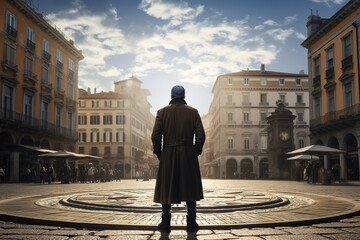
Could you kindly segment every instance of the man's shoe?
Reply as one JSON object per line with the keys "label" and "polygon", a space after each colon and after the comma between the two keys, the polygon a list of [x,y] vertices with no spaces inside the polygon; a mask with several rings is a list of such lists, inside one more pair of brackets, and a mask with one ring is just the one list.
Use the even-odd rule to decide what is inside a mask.
{"label": "man's shoe", "polygon": [[170,233],[171,229],[170,223],[171,219],[171,215],[169,216],[162,216],[162,221],[158,226],[159,231],[167,233]]}
{"label": "man's shoe", "polygon": [[193,232],[197,232],[199,230],[199,226],[196,222],[196,217],[189,217],[187,214],[187,231],[188,233]]}

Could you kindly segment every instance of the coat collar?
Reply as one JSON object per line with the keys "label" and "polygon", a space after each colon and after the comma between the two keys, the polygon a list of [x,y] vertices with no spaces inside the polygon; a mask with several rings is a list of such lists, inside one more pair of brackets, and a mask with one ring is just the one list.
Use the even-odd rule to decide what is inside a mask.
{"label": "coat collar", "polygon": [[169,106],[171,104],[187,104],[185,100],[181,98],[174,98],[169,102]]}

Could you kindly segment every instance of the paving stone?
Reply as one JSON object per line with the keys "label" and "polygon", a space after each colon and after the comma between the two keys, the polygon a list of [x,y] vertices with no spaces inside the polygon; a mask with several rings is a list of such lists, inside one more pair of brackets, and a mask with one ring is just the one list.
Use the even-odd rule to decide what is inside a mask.
{"label": "paving stone", "polygon": [[231,230],[231,234],[232,233],[238,236],[250,236],[267,235],[279,235],[284,234],[286,233],[282,231],[277,229],[268,228],[265,228],[261,229],[235,229]]}
{"label": "paving stone", "polygon": [[331,222],[333,223],[328,223],[316,224],[312,225],[313,227],[326,228],[338,228],[343,227],[345,228],[350,227],[348,228],[356,227],[360,227],[360,222],[351,223],[347,222]]}
{"label": "paving stone", "polygon": [[360,234],[360,227],[356,227],[352,228],[343,228],[341,229],[347,232],[353,233],[357,233]]}
{"label": "paving stone", "polygon": [[323,237],[319,235],[310,234],[302,235],[298,234],[300,235],[278,235],[266,236],[262,236],[267,240],[322,240],[329,239],[324,237]]}
{"label": "paving stone", "polygon": [[334,228],[316,228],[312,227],[304,228],[306,227],[300,228],[296,228],[297,227],[293,228],[289,228],[283,231],[285,231],[294,234],[325,234],[340,233],[344,233],[344,231]]}
{"label": "paving stone", "polygon": [[100,240],[101,238],[97,236],[77,236],[69,238],[69,240]]}
{"label": "paving stone", "polygon": [[212,234],[215,233],[211,230],[200,230],[195,234],[199,235],[208,234]]}
{"label": "paving stone", "polygon": [[232,230],[215,230],[214,228],[213,232],[216,234],[229,233],[230,235],[231,231]]}
{"label": "paving stone", "polygon": [[149,239],[150,237],[150,235],[129,235],[123,234],[125,235],[115,236],[111,236],[105,239],[108,240],[142,240]]}
{"label": "paving stone", "polygon": [[208,240],[217,239],[238,239],[238,237],[232,234],[213,234],[211,235],[201,235],[197,236],[197,239],[201,240],[210,239]]}
{"label": "paving stone", "polygon": [[12,229],[6,229],[0,232],[3,234],[8,234],[29,235],[37,235],[46,234],[50,232],[49,230],[41,229],[25,229],[16,228]]}
{"label": "paving stone", "polygon": [[359,240],[359,235],[357,234],[335,234],[333,235],[324,235],[324,237],[326,237],[330,239],[343,240]]}
{"label": "paving stone", "polygon": [[77,230],[71,229],[73,230],[65,229],[67,230],[60,229],[62,230],[54,230],[47,233],[45,234],[52,235],[58,235],[73,236],[90,235],[91,232],[92,234],[92,231],[84,230]]}
{"label": "paving stone", "polygon": [[350,218],[342,219],[341,222],[360,222],[360,217],[352,217],[354,218]]}
{"label": "paving stone", "polygon": [[154,231],[140,230],[102,230],[104,231],[100,231],[95,234],[97,236],[110,236],[127,235],[150,235],[154,234]]}
{"label": "paving stone", "polygon": [[57,236],[39,235],[2,235],[1,237],[0,235],[0,239],[9,239],[26,240],[65,240],[70,239],[66,236]]}

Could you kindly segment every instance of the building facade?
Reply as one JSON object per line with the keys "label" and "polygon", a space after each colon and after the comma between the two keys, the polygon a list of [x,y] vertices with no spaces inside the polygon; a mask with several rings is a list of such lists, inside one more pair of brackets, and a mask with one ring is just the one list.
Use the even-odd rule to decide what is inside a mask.
{"label": "building facade", "polygon": [[359,120],[360,114],[359,80],[359,53],[360,1],[356,0],[351,0],[329,19],[322,19],[320,16],[311,14],[308,18],[307,26],[308,30],[308,37],[301,45],[308,49],[309,88],[310,96],[310,122],[311,140],[312,144],[318,144],[344,150],[347,153],[337,156],[325,156],[323,162],[324,169],[330,169],[336,165],[340,165],[340,178],[343,180],[359,180],[360,144],[360,124]]}
{"label": "building facade", "polygon": [[218,76],[216,81],[212,90],[213,95],[213,99],[209,109],[210,121],[210,135],[212,150],[212,156],[211,163],[207,164],[208,171],[221,178],[243,178],[252,179],[257,178],[264,179],[268,178],[268,168],[269,164],[267,154],[267,132],[266,128],[268,124],[266,119],[269,114],[275,110],[277,100],[281,99],[292,113],[297,116],[294,123],[294,143],[296,148],[304,147],[309,144],[309,121],[308,82],[307,75],[302,72],[298,74],[275,72],[265,70],[265,65],[262,64],[260,70],[247,70]]}
{"label": "building facade", "polygon": [[17,0],[1,0],[0,5],[0,55],[1,61],[0,78],[0,164],[6,169],[7,181],[16,182],[22,179],[24,168],[38,168],[38,161],[30,158],[26,154],[13,151],[9,151],[8,145],[22,144],[58,150],[66,150],[75,151],[77,142],[77,97],[78,75],[78,62],[83,59],[82,52],[75,45],[73,41],[69,39],[41,14],[32,9],[25,1]]}
{"label": "building facade", "polygon": [[[113,169],[118,168],[120,170],[122,178],[133,178],[144,177],[144,173],[152,175],[156,166],[153,154],[150,147],[151,141],[151,134],[155,118],[150,111],[151,106],[147,99],[150,94],[148,90],[141,87],[142,82],[133,76],[128,79],[120,81],[114,83],[115,92],[102,92],[98,93],[79,89],[79,112],[78,116],[79,136],[79,153],[89,154],[103,157],[103,160],[92,161],[96,164],[107,165]],[[81,161],[77,163],[87,164]]]}

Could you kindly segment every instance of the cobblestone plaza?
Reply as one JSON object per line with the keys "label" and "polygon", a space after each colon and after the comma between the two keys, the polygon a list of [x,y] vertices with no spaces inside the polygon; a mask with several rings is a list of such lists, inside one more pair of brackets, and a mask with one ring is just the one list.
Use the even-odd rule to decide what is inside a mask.
{"label": "cobblestone plaza", "polygon": [[[185,228],[186,222],[184,218],[185,214],[183,205],[173,206],[172,231],[169,236],[163,236],[156,230],[156,226],[160,220],[160,207],[152,202],[152,197],[155,181],[123,180],[119,182],[79,184],[53,184],[49,185],[27,184],[2,184],[0,190],[0,209],[1,213],[0,232],[0,239],[187,239],[358,239],[360,235],[360,218],[359,214],[360,186],[359,182],[351,182],[344,184],[323,185],[317,184],[309,185],[304,182],[284,181],[228,180],[213,180],[203,179],[205,198],[198,203],[198,221],[200,225],[200,230],[197,234],[187,235]],[[68,204],[58,204],[63,200]]]}

